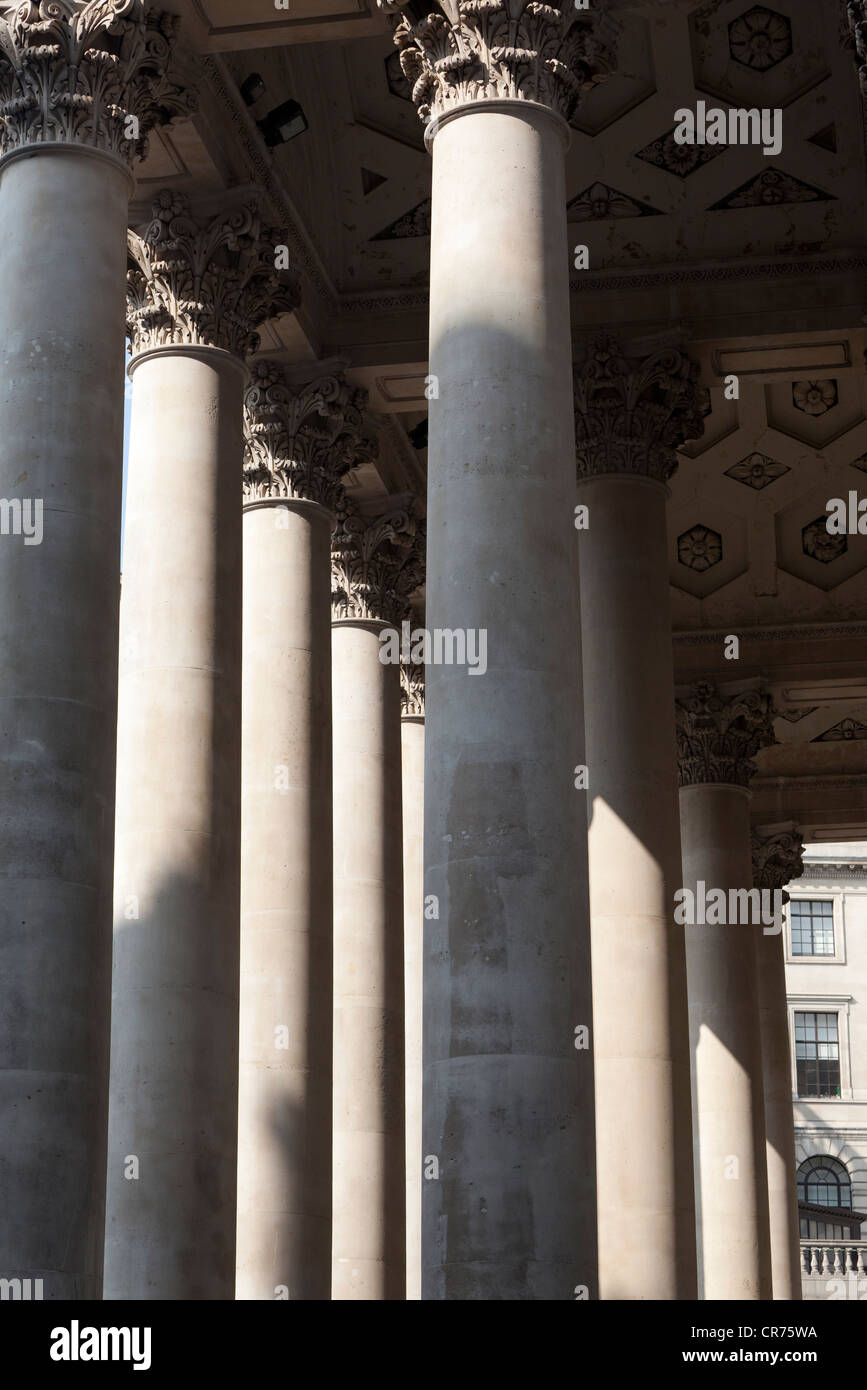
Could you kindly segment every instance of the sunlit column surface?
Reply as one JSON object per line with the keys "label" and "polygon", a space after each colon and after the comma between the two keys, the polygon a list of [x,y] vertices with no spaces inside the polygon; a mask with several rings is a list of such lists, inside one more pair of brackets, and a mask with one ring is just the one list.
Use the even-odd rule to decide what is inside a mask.
{"label": "sunlit column surface", "polygon": [[[602,334],[576,355],[574,379],[579,504],[587,510],[578,515],[586,742],[590,811],[589,844],[595,1043],[600,1292],[605,1299],[694,1299],[696,1271],[686,980],[683,932],[674,922],[674,894],[681,880],[666,514],[667,482],[677,467],[676,444],[700,434],[702,400],[696,368],[682,352],[671,348],[643,357],[627,357],[620,342]],[[637,1162],[633,1136],[641,1134],[641,1159]],[[628,1260],[624,1258],[623,1231],[630,1231]]]}
{"label": "sunlit column surface", "polygon": [[[695,908],[713,890],[722,890],[726,901],[720,911],[688,913],[685,925],[691,1046],[694,1072],[694,1152],[701,1297],[710,1300],[753,1300],[770,1298],[770,1262],[761,1044],[755,938],[778,923],[762,924],[757,906],[745,897],[752,884],[748,783],[756,768],[750,759],[762,747],[774,741],[770,697],[756,689],[721,697],[707,682],[680,696],[676,706],[680,781],[680,805],[684,888],[694,895]],[[729,890],[744,890],[735,900]]]}
{"label": "sunlit column surface", "polygon": [[[196,217],[177,195],[163,193],[142,236],[130,233],[129,314],[133,392],[121,629],[111,1066],[106,1247],[106,1297],[127,1299],[233,1299],[235,1286],[241,781],[241,506],[245,354],[257,345],[256,325],[296,301],[275,275],[274,237],[263,231],[255,205],[231,200],[218,216]],[[204,282],[199,302],[190,302],[188,286],[195,275]]]}

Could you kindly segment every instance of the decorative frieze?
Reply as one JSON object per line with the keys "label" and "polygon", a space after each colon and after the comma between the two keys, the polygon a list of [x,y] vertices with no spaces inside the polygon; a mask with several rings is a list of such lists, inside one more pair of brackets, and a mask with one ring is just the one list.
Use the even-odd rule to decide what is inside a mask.
{"label": "decorative frieze", "polygon": [[753,688],[730,697],[720,695],[714,685],[708,682],[698,682],[689,695],[676,699],[676,725],[680,786],[708,783],[725,783],[746,787],[757,770],[753,758],[760,749],[776,742],[773,727],[773,708],[771,695]]}
{"label": "decorative frieze", "polygon": [[246,454],[243,481],[245,501],[292,499],[312,501],[336,512],[340,496],[340,480],[353,468],[376,457],[379,443],[366,424],[367,391],[353,387],[339,374],[327,374],[293,388],[279,364],[261,360],[252,365],[253,378],[245,398]]}
{"label": "decorative frieze", "polygon": [[676,450],[683,442],[700,437],[708,407],[708,392],[698,385],[698,366],[679,350],[670,346],[641,359],[627,357],[618,338],[602,333],[591,340],[583,357],[576,357],[573,368],[577,471],[579,482],[598,475],[619,474],[648,477],[664,483],[674,474],[678,462]]}
{"label": "decorative frieze", "polygon": [[177,38],[178,20],[172,15],[145,11],[143,0],[21,0],[0,5],[0,155],[27,146],[58,142],[85,146],[118,156],[129,163],[146,154],[148,130],[194,111],[197,98],[176,80],[170,69]]}
{"label": "decorative frieze", "polygon": [[440,4],[419,0],[378,0],[379,7],[390,15],[402,70],[421,118],[425,123],[466,103],[490,100],[517,99],[542,103],[569,121],[577,110],[582,94],[606,77],[613,67],[612,28],[603,13],[578,10],[573,0],[558,0],[545,4],[530,0],[440,0]]}
{"label": "decorative frieze", "polygon": [[263,226],[258,207],[254,201],[207,219],[195,216],[183,195],[163,190],[154,202],[152,220],[142,233],[128,232],[129,269],[127,277],[128,327],[134,353],[172,344],[198,345],[223,348],[242,358],[257,350],[260,340],[256,329],[269,318],[295,309],[300,301],[297,287],[285,272],[277,271],[279,232]]}
{"label": "decorative frieze", "polygon": [[425,713],[425,665],[408,662],[401,662],[400,669],[402,712],[403,717],[412,718],[423,718]]}
{"label": "decorative frieze", "polygon": [[359,515],[344,497],[338,508],[336,525],[332,535],[332,614],[334,620],[364,620],[390,623],[397,627],[408,613],[410,597],[424,580],[425,542],[425,525],[408,511],[401,511],[370,519]]}
{"label": "decorative frieze", "polygon": [[[793,827],[764,837],[753,831],[751,835],[754,886],[760,889],[782,890],[787,883],[802,876],[804,868],[803,863],[804,844],[802,835]],[[789,896],[784,894],[784,903]]]}

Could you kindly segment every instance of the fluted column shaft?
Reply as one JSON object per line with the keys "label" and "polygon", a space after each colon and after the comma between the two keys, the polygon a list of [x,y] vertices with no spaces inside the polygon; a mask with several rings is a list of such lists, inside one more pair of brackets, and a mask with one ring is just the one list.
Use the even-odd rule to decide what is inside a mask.
{"label": "fluted column shaft", "polygon": [[[798,1301],[802,1298],[800,1237],[791,1068],[791,1044],[789,1030],[785,962],[785,931],[775,935],[756,934],[755,940],[763,1074],[772,1294],[773,1300]],[[753,873],[756,886],[774,891],[802,874],[802,838],[795,829],[789,829],[772,835],[753,835]]]}
{"label": "fluted column shaft", "polygon": [[[0,5],[0,263],[0,492],[12,523],[0,542],[0,644],[4,669],[0,707],[0,1117],[3,1145],[0,1209],[0,1270],[5,1278],[41,1279],[44,1299],[95,1299],[101,1297],[108,1073],[110,946],[123,419],[124,287],[132,142],[126,138],[127,116],[152,124],[142,99],[144,8],[139,0],[98,7],[74,0],[63,6]],[[147,82],[156,83],[158,69],[150,62]]]}
{"label": "fluted column shaft", "polygon": [[[177,198],[161,194],[145,238],[130,237],[129,313],[134,342],[133,393],[121,630],[112,1037],[106,1248],[106,1295],[126,1299],[233,1299],[235,1285],[240,843],[241,559],[244,356],[276,293],[254,208],[246,207],[215,221],[199,222]],[[172,280],[192,270],[209,278],[202,298],[212,306],[210,322],[184,313],[185,294]]]}
{"label": "fluted column shaft", "polygon": [[[588,510],[578,534],[588,790],[599,1231],[600,1295],[609,1299],[682,1299],[695,1297],[696,1272],[686,979],[683,932],[674,921],[674,894],[681,878],[667,546],[665,481],[677,464],[672,442],[699,432],[694,367],[677,351],[637,361],[625,358],[615,340],[600,337],[575,364],[575,394],[580,504]],[[630,1135],[641,1135],[639,1162]],[[624,1230],[630,1233],[628,1258],[624,1258]]]}
{"label": "fluted column shaft", "polygon": [[752,890],[748,781],[755,769],[749,757],[773,738],[769,698],[756,690],[725,700],[704,684],[677,702],[677,719],[681,779],[680,804],[684,888],[693,894],[696,905],[714,889],[726,894],[718,919],[713,909],[705,914],[714,920],[685,922],[690,1028],[694,1092],[694,1151],[701,1297],[710,1300],[753,1300],[771,1297],[761,1045],[754,940],[765,929],[753,904],[731,898],[731,890]]}
{"label": "fluted column shaft", "polygon": [[406,1168],[407,1272],[407,1300],[421,1299],[421,1245],[422,1125],[423,944],[424,922],[424,668],[408,665],[401,669],[403,708],[401,724],[404,905]]}

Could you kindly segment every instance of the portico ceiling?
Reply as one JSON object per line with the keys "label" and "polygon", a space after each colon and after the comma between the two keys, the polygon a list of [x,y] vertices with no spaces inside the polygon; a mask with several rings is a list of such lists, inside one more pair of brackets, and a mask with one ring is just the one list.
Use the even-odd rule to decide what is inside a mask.
{"label": "portico ceiling", "polygon": [[[867,536],[849,536],[835,549],[810,530],[829,498],[867,489],[867,397],[864,378],[867,200],[864,112],[842,6],[806,0],[710,0],[703,4],[634,2],[613,5],[620,28],[617,72],[587,98],[575,123],[567,165],[570,246],[587,245],[590,269],[572,273],[573,333],[582,341],[598,327],[615,328],[635,346],[680,340],[698,361],[713,404],[702,439],[686,448],[670,489],[670,549],[678,680],[732,677],[720,640],[728,632],[746,633],[737,675],[764,679],[797,716],[777,720],[779,747],[763,753],[753,819],[772,821],[812,810],[816,832],[867,835],[867,687],[840,696],[838,681],[867,680]],[[263,187],[270,216],[285,233],[304,288],[301,311],[267,327],[261,350],[295,363],[335,357],[345,359],[381,424],[381,458],[349,479],[360,505],[377,511],[424,486],[425,452],[410,441],[410,431],[424,420],[431,159],[391,42],[388,23],[371,0],[295,0],[286,12],[263,0],[179,0],[203,93],[196,117],[154,141],[139,180],[139,209],[167,183],[195,197],[246,184]],[[772,157],[755,146],[681,146],[671,139],[678,107],[717,106],[782,110],[782,146]],[[310,125],[307,134],[269,152],[255,122],[289,96],[301,103]],[[254,71],[264,78],[267,93],[248,110],[239,86]],[[740,378],[740,400],[725,400],[722,382],[732,373]],[[801,687],[812,691],[805,701],[784,695]]]}

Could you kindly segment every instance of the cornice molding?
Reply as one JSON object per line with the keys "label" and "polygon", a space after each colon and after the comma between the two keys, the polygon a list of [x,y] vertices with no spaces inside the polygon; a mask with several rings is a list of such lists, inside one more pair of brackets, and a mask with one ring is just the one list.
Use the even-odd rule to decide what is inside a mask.
{"label": "cornice molding", "polygon": [[805,863],[801,877],[815,883],[826,881],[847,880],[867,880],[867,867],[862,863],[848,863],[844,861],[839,861],[832,864],[811,862]]}
{"label": "cornice molding", "polygon": [[708,392],[698,385],[699,367],[681,351],[670,346],[642,358],[627,358],[618,337],[600,332],[574,357],[573,380],[577,470],[579,482],[598,476],[616,474],[649,478],[665,484],[679,465],[676,450],[681,443],[701,436],[708,407]]}
{"label": "cornice molding", "polygon": [[521,99],[543,105],[568,122],[576,114],[583,93],[608,76],[613,66],[612,29],[603,10],[579,11],[571,0],[550,0],[550,4],[527,0],[387,0],[378,0],[378,7],[389,16],[402,69],[422,121],[429,123],[468,103]]}
{"label": "cornice molding", "polygon": [[253,201],[209,218],[195,217],[185,197],[164,189],[153,203],[153,219],[141,233],[128,232],[127,325],[135,353],[177,344],[219,347],[242,359],[259,347],[258,327],[269,318],[298,308],[299,296],[296,284],[276,268],[276,250],[281,234],[262,225],[257,202]]}
{"label": "cornice molding", "polygon": [[343,496],[337,510],[337,520],[332,536],[332,616],[334,621],[372,621],[398,625],[409,615],[411,595],[424,580],[425,546],[425,524],[406,510],[371,519],[365,518]]}
{"label": "cornice molding", "polygon": [[776,742],[773,727],[772,699],[768,693],[757,689],[747,690],[730,697],[721,696],[713,684],[703,681],[697,683],[689,694],[675,700],[679,779],[681,787],[709,783],[721,783],[746,787],[757,770],[752,758],[760,749]]}
{"label": "cornice molding", "polygon": [[245,395],[246,456],[243,478],[244,498],[249,502],[282,498],[315,502],[335,512],[340,499],[340,479],[355,467],[378,456],[378,442],[365,423],[367,391],[350,386],[341,373],[324,374],[293,388],[280,364],[260,358],[252,366],[253,379]]}
{"label": "cornice molding", "polygon": [[581,273],[572,276],[570,284],[572,292],[630,290],[706,282],[723,282],[803,278],[813,275],[867,273],[867,258],[859,253],[846,256],[829,257],[825,256],[808,259],[770,261],[762,260],[752,263],[737,261],[715,265],[697,264],[661,266],[655,269],[645,266],[639,271],[631,272],[618,267],[592,275]]}
{"label": "cornice molding", "polygon": [[190,114],[197,108],[196,94],[184,88],[171,71],[179,22],[173,15],[145,10],[144,0],[21,0],[0,5],[0,155],[48,144],[83,145],[117,157],[129,165],[146,154],[148,131]]}
{"label": "cornice molding", "polygon": [[[794,625],[790,627],[781,626],[770,628],[751,627],[734,624],[742,641],[807,641],[834,638],[846,639],[867,637],[867,623],[853,621],[833,624]],[[689,647],[708,645],[719,646],[732,631],[730,627],[725,629],[689,630],[674,631],[672,640],[675,645]]]}

